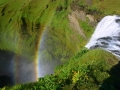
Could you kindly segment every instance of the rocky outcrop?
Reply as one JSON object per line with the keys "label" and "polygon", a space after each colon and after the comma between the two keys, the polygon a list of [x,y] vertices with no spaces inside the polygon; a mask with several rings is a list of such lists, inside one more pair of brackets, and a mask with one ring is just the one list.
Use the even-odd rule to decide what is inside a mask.
{"label": "rocky outcrop", "polygon": [[[70,20],[70,26],[74,29],[72,30],[76,30],[74,31],[80,34],[78,35],[80,35],[85,38],[86,38],[86,37],[83,30],[80,26],[79,23],[79,19],[85,20],[85,16],[83,12],[81,11],[82,12],[78,12],[77,10],[75,11],[74,11],[70,14],[68,16],[69,22]],[[82,18],[81,19],[81,17],[82,17]]]}
{"label": "rocky outcrop", "polygon": [[85,8],[83,8],[77,4],[77,0],[75,3],[74,1],[71,5],[72,12],[68,15],[68,17],[70,24],[71,28],[85,39],[86,38],[86,34],[85,36],[84,31],[82,27],[81,27],[79,22],[82,21],[88,22],[92,27],[95,27],[96,23],[95,16],[86,12],[87,11],[83,9]]}

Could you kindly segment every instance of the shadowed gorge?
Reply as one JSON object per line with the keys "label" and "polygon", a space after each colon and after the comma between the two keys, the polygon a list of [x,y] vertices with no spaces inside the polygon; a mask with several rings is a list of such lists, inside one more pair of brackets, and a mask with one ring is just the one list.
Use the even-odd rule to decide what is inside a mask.
{"label": "shadowed gorge", "polygon": [[[0,3],[0,89],[3,90],[64,90],[119,90],[119,72],[118,74],[119,68],[119,59],[115,55],[119,55],[119,48],[120,48],[119,41],[119,34],[120,33],[116,32],[117,36],[115,34],[112,38],[110,35],[111,27],[117,31],[116,26],[119,30],[119,16],[115,16],[116,18],[113,23],[107,22],[100,24],[100,26],[104,26],[106,28],[101,28],[99,36],[97,32],[96,37],[100,36],[109,35],[105,37],[100,37],[96,39],[96,43],[97,42],[101,41],[95,45],[91,44],[90,48],[96,48],[92,50],[88,50],[85,46],[94,32],[97,25],[104,16],[109,15],[120,15],[120,5],[118,0],[117,1],[111,0],[108,4],[108,0],[1,0]],[[103,48],[108,48],[110,41],[118,50],[109,48],[110,52],[100,49]],[[114,55],[109,53],[114,51]],[[107,24],[109,23],[108,27],[103,24]],[[106,31],[104,33],[101,31]]]}

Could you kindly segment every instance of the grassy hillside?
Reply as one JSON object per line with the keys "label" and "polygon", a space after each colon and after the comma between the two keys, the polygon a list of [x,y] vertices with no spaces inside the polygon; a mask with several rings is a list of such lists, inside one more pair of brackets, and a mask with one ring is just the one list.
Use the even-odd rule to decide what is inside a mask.
{"label": "grassy hillside", "polygon": [[[60,66],[55,69],[55,73],[52,75],[48,75],[43,78],[39,78],[39,82],[28,83],[23,85],[9,86],[3,87],[2,90],[116,90],[120,89],[119,83],[120,83],[119,71],[120,67],[117,58],[111,54],[105,51],[98,49],[89,51],[83,47],[88,41],[94,30],[95,24],[104,16],[110,14],[120,14],[118,0],[116,1],[112,0],[108,2],[107,0],[35,0],[37,1],[29,0],[22,0],[18,1],[10,0],[10,1],[6,0],[4,1],[0,1],[0,12],[1,10],[0,17],[0,49],[9,50],[21,55],[26,52],[28,56],[35,53],[38,48],[39,38],[41,37],[42,33],[47,26],[47,30],[46,31],[47,35],[44,42],[47,47],[44,52],[44,56],[50,60],[56,60],[67,61],[66,63]],[[76,15],[76,13],[72,16],[77,15],[73,18],[79,23],[79,27],[83,29],[84,37],[78,33],[78,30],[71,26],[70,21],[68,17],[73,11],[79,11],[77,12],[83,11],[86,15],[85,19],[76,17],[81,13]],[[94,22],[90,24],[90,20],[87,16],[88,14],[94,16]]]}
{"label": "grassy hillside", "polygon": [[119,71],[120,67],[119,66],[120,64],[117,63],[117,58],[116,58],[112,55],[109,53],[102,50],[96,49],[98,50],[87,51],[89,50],[84,49],[77,55],[73,58],[69,59],[71,60],[65,64],[60,66],[56,68],[55,73],[52,75],[48,75],[43,78],[39,78],[39,80],[38,82],[30,83],[22,85],[17,85],[13,87],[5,87],[1,90],[28,90],[26,89],[33,90],[70,90],[91,90],[118,90],[115,88],[120,88],[119,86],[120,80],[119,75],[120,75]]}

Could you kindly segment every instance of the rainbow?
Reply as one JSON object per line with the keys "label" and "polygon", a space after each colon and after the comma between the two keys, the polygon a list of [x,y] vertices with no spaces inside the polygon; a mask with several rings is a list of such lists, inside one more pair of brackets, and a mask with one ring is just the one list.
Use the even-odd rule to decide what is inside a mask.
{"label": "rainbow", "polygon": [[[38,39],[38,44],[37,44],[34,56],[35,56],[33,60],[29,60],[26,58],[22,57],[18,55],[15,55],[13,59],[14,59],[14,78],[15,84],[25,83],[30,82],[38,81],[39,76],[40,77],[39,73],[40,74],[39,66],[40,54],[40,50],[41,44],[44,38],[44,35],[47,25],[41,28],[43,29],[39,31],[41,31],[39,36]],[[19,45],[18,47],[20,47]]]}
{"label": "rainbow", "polygon": [[39,73],[40,69],[39,71],[39,66],[40,54],[40,50],[41,44],[44,38],[44,36],[43,36],[45,32],[47,26],[46,26],[41,29],[43,29],[40,36],[39,37],[38,42],[39,40],[37,47],[36,53],[35,56],[36,54],[35,60],[35,64],[36,70],[35,68],[36,72],[36,80],[38,80],[40,72]]}

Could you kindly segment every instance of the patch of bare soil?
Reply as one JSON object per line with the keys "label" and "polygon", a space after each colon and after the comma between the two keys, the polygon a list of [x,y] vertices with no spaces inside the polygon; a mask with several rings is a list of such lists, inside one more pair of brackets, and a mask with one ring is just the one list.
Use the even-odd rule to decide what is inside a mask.
{"label": "patch of bare soil", "polygon": [[86,14],[85,10],[82,10],[81,7],[80,7],[75,3],[74,2],[71,6],[71,8],[73,11],[68,15],[69,23],[72,29],[80,35],[85,39],[88,37],[85,35],[84,31],[80,26],[79,22],[80,20],[83,21],[87,21],[91,26],[95,27],[96,21],[94,15],[88,14]]}
{"label": "patch of bare soil", "polygon": [[71,29],[72,27],[75,31],[76,32],[82,36],[83,38],[87,38],[86,37],[83,30],[80,26],[79,23],[79,19],[85,20],[85,13],[82,11],[79,12],[76,10],[74,11],[70,14],[69,13],[68,18],[70,23]]}

